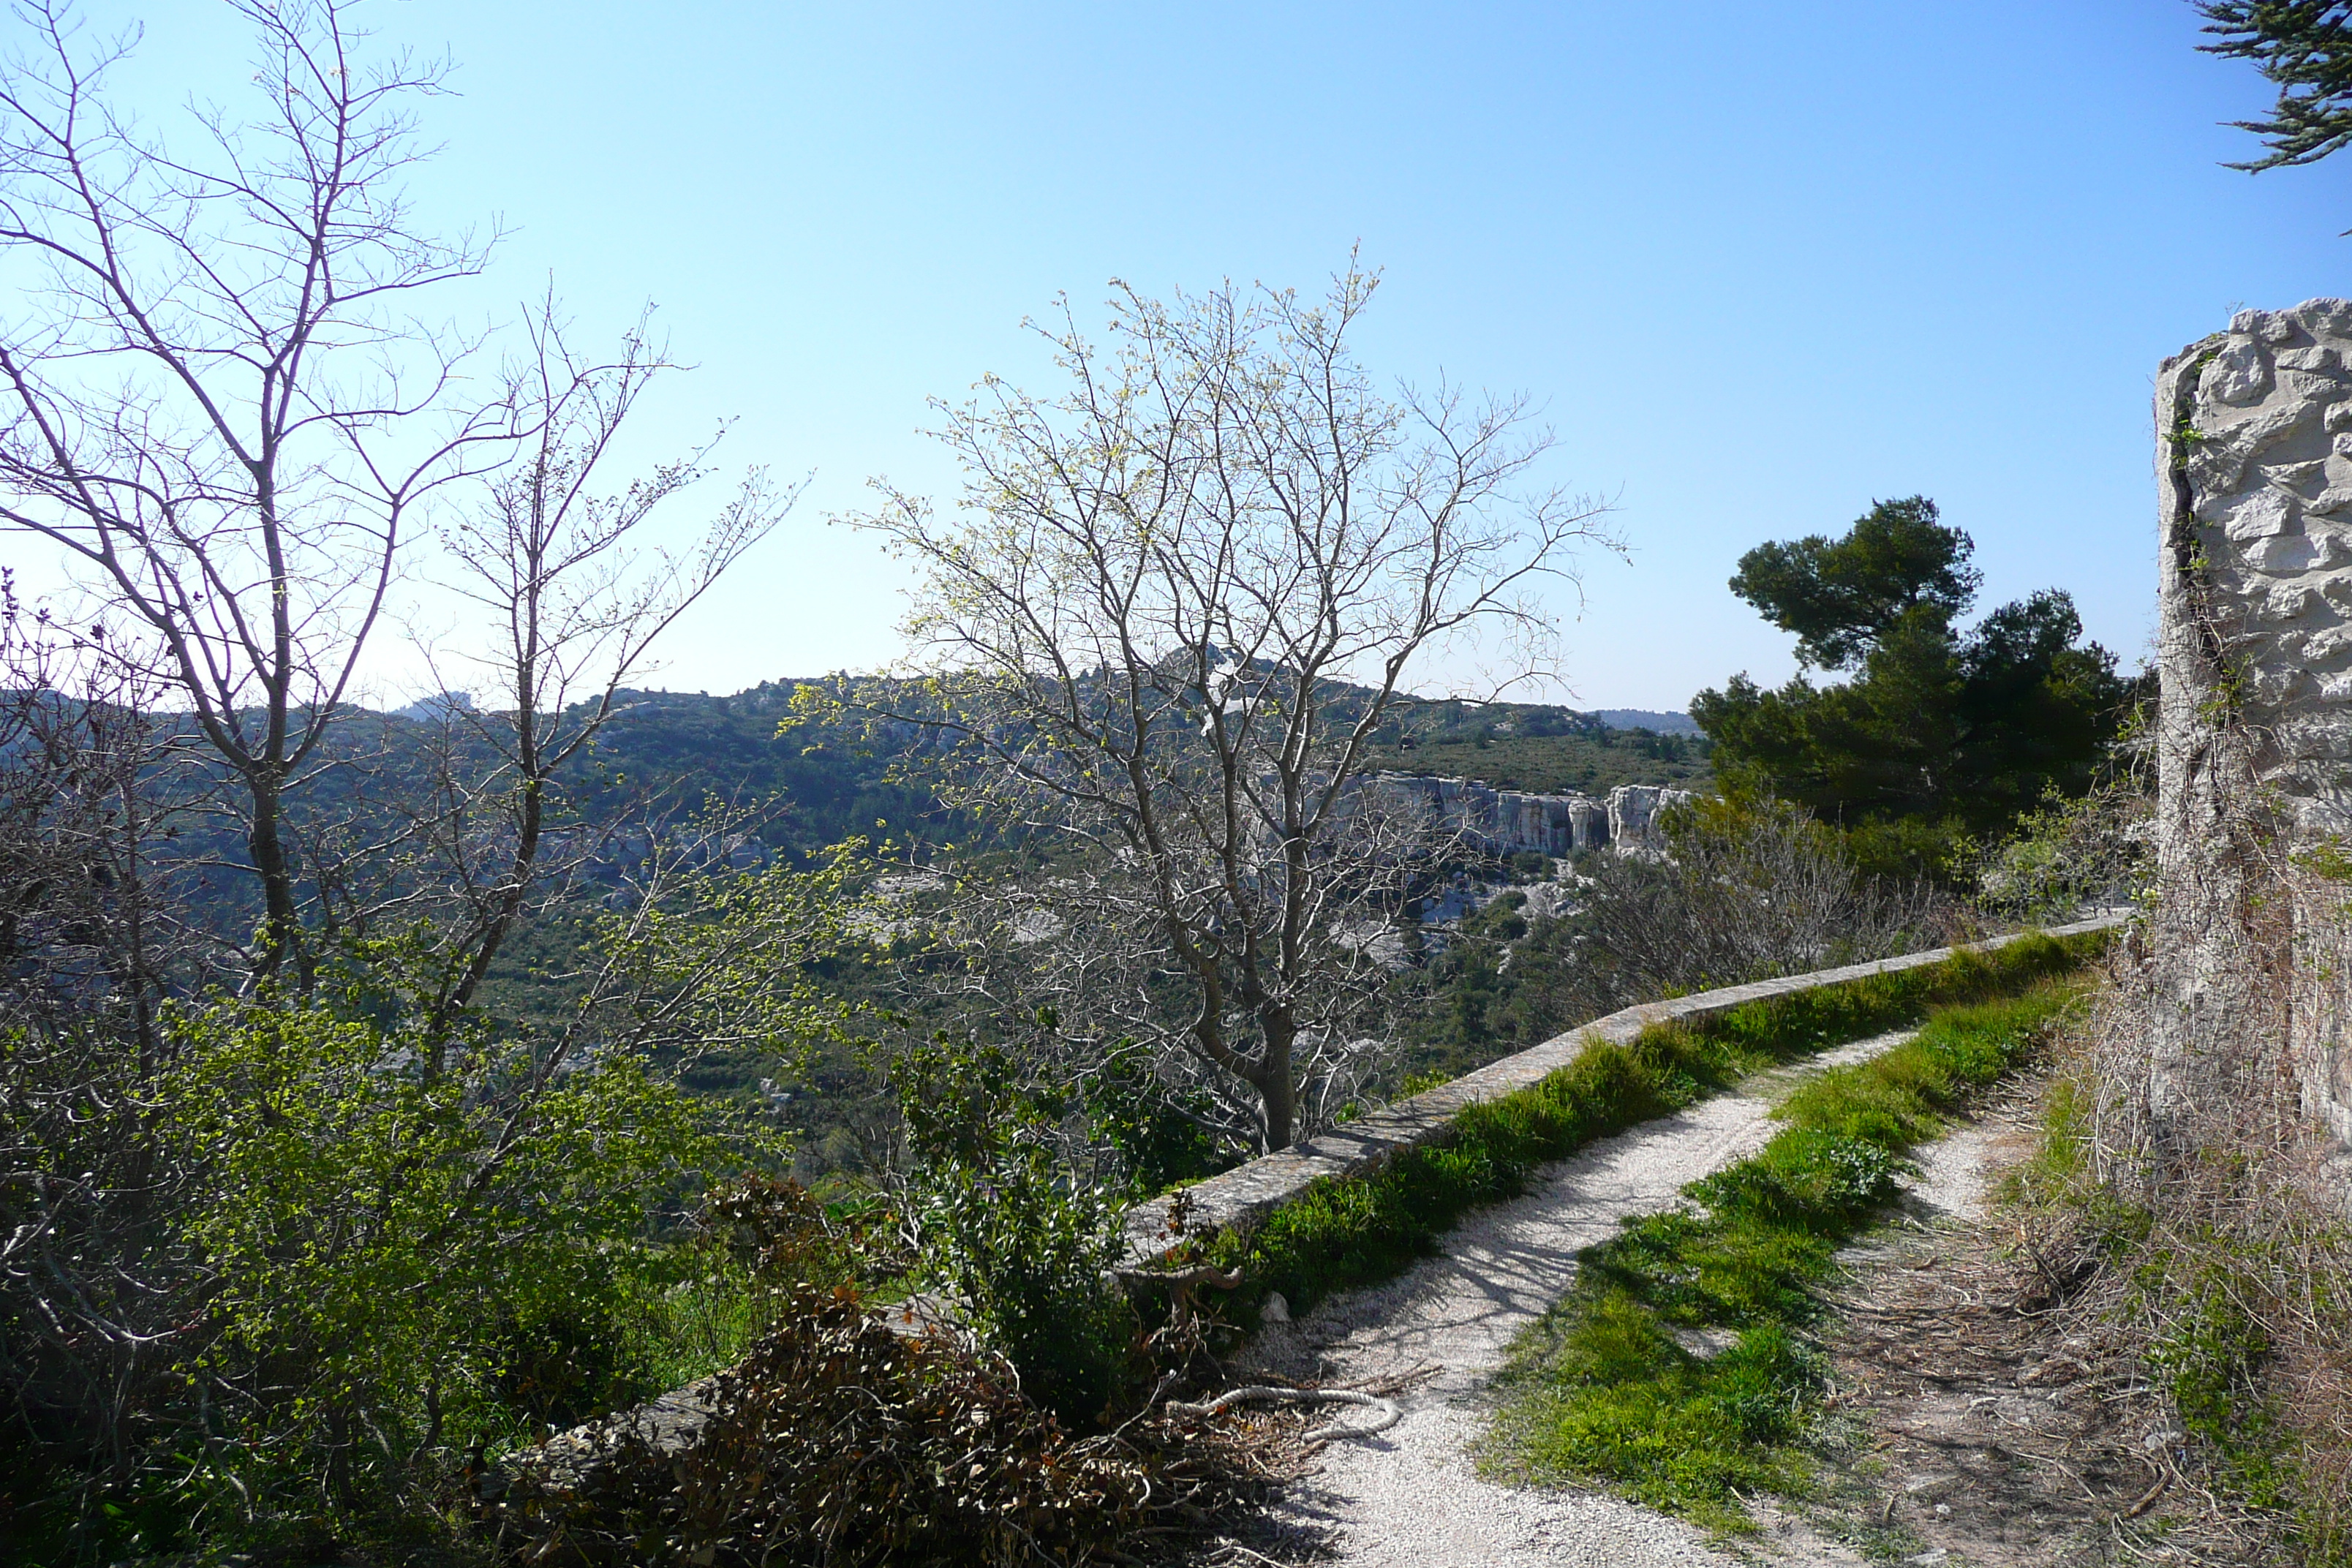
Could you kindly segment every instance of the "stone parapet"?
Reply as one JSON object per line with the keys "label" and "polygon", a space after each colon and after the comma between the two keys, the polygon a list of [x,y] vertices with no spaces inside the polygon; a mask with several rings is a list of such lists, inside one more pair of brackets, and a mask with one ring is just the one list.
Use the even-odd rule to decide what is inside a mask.
{"label": "stone parapet", "polygon": [[[1622,1009],[1401,1102],[1183,1189],[1188,1223],[1218,1226],[1249,1226],[1302,1194],[1317,1179],[1365,1174],[1408,1148],[1445,1142],[1455,1116],[1470,1107],[1527,1089],[1570,1062],[1592,1041],[1627,1042],[1653,1025],[1719,1014],[1746,1004],[1939,963],[1960,949],[1940,948],[1895,958],[1773,979]],[[1138,1205],[1128,1218],[1128,1267],[1147,1268],[1169,1247],[1172,1194]],[[2107,915],[2052,929],[2047,934],[2060,936],[2116,928],[2127,917]],[[2020,939],[2012,935],[1973,945],[1977,951],[1992,951]]]}

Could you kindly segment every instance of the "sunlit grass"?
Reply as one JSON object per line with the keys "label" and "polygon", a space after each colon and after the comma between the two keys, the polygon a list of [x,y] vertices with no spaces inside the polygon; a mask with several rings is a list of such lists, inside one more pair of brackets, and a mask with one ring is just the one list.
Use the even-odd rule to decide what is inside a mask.
{"label": "sunlit grass", "polygon": [[[1821,1388],[1820,1358],[1803,1335],[1822,1310],[1816,1289],[1834,1268],[1834,1250],[1867,1226],[1895,1194],[1906,1152],[1939,1133],[1969,1094],[2011,1069],[2083,990],[2081,982],[2046,978],[2018,996],[1938,1011],[1913,1039],[1865,1063],[1826,1070],[1800,1085],[1775,1112],[1787,1125],[1756,1155],[1685,1188],[1687,1206],[1630,1219],[1619,1236],[1585,1252],[1576,1287],[1523,1336],[1500,1383],[1505,1395],[1483,1457],[1490,1471],[1538,1484],[1601,1483],[1634,1500],[1727,1532],[1748,1529],[1741,1497],[1759,1490],[1801,1496],[1810,1471],[1801,1443]],[[1701,1359],[1675,1339],[1675,1329],[1737,1332],[1730,1348]]]}
{"label": "sunlit grass", "polygon": [[1461,1112],[1443,1142],[1404,1152],[1371,1175],[1320,1181],[1248,1234],[1225,1232],[1208,1249],[1217,1261],[1242,1266],[1253,1300],[1276,1290],[1297,1310],[1336,1291],[1385,1279],[1436,1248],[1437,1239],[1470,1209],[1518,1194],[1534,1170],[1590,1142],[1718,1092],[1756,1070],[1916,1021],[1936,1007],[2002,996],[2077,967],[2104,945],[2105,932],[2059,939],[2032,936],[1988,953],[1963,952],[1940,963],[1746,1005],[1709,1017],[1654,1026],[1625,1045],[1597,1041],[1536,1085]]}

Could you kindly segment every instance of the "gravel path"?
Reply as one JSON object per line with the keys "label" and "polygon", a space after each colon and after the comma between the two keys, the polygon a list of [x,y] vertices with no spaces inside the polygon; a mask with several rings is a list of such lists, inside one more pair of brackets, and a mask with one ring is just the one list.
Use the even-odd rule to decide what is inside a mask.
{"label": "gravel path", "polygon": [[1682,1185],[1757,1151],[1775,1130],[1767,1114],[1777,1095],[1803,1070],[1866,1059],[1909,1037],[1908,1030],[1855,1042],[1601,1142],[1539,1172],[1524,1197],[1475,1213],[1446,1237],[1445,1249],[1391,1282],[1334,1298],[1288,1327],[1268,1326],[1253,1357],[1265,1370],[1346,1384],[1431,1371],[1399,1398],[1403,1419],[1381,1436],[1331,1443],[1317,1473],[1294,1486],[1280,1506],[1285,1527],[1331,1540],[1337,1563],[1365,1568],[1492,1568],[1537,1563],[1621,1568],[1736,1564],[1688,1525],[1601,1494],[1509,1489],[1479,1479],[1466,1452],[1486,1424],[1483,1390],[1516,1336],[1573,1283],[1576,1252],[1615,1233],[1622,1217],[1671,1205]]}

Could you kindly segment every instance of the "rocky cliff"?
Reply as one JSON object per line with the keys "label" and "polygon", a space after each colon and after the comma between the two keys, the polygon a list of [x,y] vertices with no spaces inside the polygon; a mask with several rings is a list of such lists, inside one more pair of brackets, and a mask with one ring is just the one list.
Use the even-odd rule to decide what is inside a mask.
{"label": "rocky cliff", "polygon": [[1382,773],[1369,782],[1392,808],[1410,812],[1443,830],[1455,832],[1475,847],[1495,853],[1534,853],[1560,856],[1607,848],[1622,854],[1660,847],[1656,819],[1664,807],[1692,797],[1688,791],[1656,785],[1620,785],[1601,800],[1580,794],[1539,795],[1501,789],[1467,780]]}

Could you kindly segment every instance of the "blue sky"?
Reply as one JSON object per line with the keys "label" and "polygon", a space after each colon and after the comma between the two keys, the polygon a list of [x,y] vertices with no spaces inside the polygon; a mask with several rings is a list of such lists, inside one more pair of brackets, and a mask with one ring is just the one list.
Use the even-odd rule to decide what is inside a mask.
{"label": "blue sky", "polygon": [[[1761,540],[1843,528],[1876,498],[1926,492],[1977,540],[1990,604],[2053,584],[2074,592],[2095,635],[2135,663],[2147,647],[2154,591],[2148,398],[2158,361],[2251,305],[2352,292],[2352,162],[2251,177],[2219,166],[2253,143],[2219,122],[2261,110],[2271,95],[2249,67],[2196,54],[2198,18],[2185,3],[1311,5],[565,4],[391,0],[362,13],[384,39],[452,53],[457,94],[424,107],[442,154],[416,178],[415,199],[451,227],[498,214],[516,231],[467,309],[507,311],[551,275],[584,328],[618,328],[649,298],[696,374],[675,384],[638,434],[652,452],[735,415],[732,457],[816,476],[794,518],[674,642],[661,684],[713,690],[889,658],[898,581],[868,539],[826,522],[859,504],[869,474],[945,495],[954,476],[920,435],[929,395],[957,396],[985,371],[1039,380],[1039,355],[1018,324],[1063,291],[1090,308],[1115,275],[1153,292],[1233,279],[1316,288],[1358,243],[1386,280],[1360,346],[1377,371],[1532,395],[1559,438],[1549,478],[1614,498],[1632,559],[1588,563],[1588,602],[1564,636],[1576,702],[1671,709],[1738,669],[1776,681],[1791,669],[1789,641],[1725,590],[1738,554]],[[143,17],[149,40],[130,84],[158,110],[195,84],[236,85],[244,42],[209,4],[109,4],[93,18]]]}

